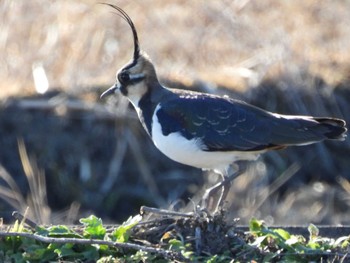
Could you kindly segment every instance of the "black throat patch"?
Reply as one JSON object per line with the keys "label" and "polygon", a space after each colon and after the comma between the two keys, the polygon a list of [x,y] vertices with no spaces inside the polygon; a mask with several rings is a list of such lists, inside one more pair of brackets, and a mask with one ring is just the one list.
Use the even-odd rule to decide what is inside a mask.
{"label": "black throat patch", "polygon": [[145,129],[149,135],[151,138],[152,136],[152,119],[154,111],[156,107],[156,104],[152,102],[151,98],[151,94],[150,90],[145,93],[145,94],[140,100],[138,105],[141,110],[141,114],[139,117],[142,124]]}

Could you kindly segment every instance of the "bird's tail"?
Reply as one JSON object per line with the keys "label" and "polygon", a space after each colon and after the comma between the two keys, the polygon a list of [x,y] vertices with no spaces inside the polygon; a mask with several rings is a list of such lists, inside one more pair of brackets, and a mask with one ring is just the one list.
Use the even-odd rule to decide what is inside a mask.
{"label": "bird's tail", "polygon": [[[327,139],[334,140],[343,140],[346,138],[346,134],[347,130],[345,121],[341,119],[324,117],[314,117],[313,119],[318,122],[320,127],[321,125],[324,130],[324,134],[327,138]],[[317,126],[314,127],[317,128]]]}
{"label": "bird's tail", "polygon": [[287,146],[296,145],[305,145],[314,143],[319,142],[325,140],[343,140],[346,138],[346,134],[347,130],[345,121],[341,119],[326,117],[297,116],[284,115],[277,115],[279,120],[277,125],[272,130],[272,144],[277,145]]}

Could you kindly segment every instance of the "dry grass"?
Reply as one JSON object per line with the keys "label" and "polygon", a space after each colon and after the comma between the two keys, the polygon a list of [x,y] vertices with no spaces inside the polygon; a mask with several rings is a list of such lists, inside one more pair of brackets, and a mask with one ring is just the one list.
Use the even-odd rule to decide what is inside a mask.
{"label": "dry grass", "polygon": [[[14,210],[36,222],[38,224],[51,224],[60,222],[64,222],[71,225],[77,219],[80,205],[75,202],[72,202],[69,208],[64,211],[56,211],[52,212],[47,199],[47,189],[48,187],[44,173],[37,165],[35,158],[29,157],[23,139],[18,139],[18,149],[22,165],[28,186],[28,193],[25,195],[21,188],[10,174],[0,165],[0,198],[11,206]],[[2,216],[6,215],[2,212]]]}
{"label": "dry grass", "polygon": [[[258,84],[263,76],[277,77],[281,72],[308,71],[312,74],[321,76],[330,83],[334,84],[348,77],[350,56],[350,18],[347,14],[350,4],[346,1],[272,1],[208,1],[204,4],[200,1],[149,1],[121,1],[115,2],[127,11],[135,22],[139,32],[142,46],[156,63],[159,74],[164,78],[179,79],[183,82],[189,83],[197,79],[206,80],[234,88],[238,88]],[[0,82],[1,97],[34,92],[34,84],[32,76],[32,68],[38,64],[43,66],[48,77],[50,87],[59,87],[72,92],[84,87],[100,84],[110,85],[114,80],[115,71],[130,59],[132,50],[131,33],[126,24],[107,7],[90,0],[74,1],[67,0],[48,2],[43,0],[23,1],[3,0],[0,4]]]}

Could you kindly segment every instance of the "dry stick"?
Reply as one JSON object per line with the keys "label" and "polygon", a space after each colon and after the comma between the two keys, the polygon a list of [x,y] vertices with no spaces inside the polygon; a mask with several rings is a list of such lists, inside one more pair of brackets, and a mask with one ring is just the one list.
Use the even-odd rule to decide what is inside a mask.
{"label": "dry stick", "polygon": [[140,213],[141,215],[145,213],[151,213],[163,215],[172,216],[189,217],[193,217],[194,215],[194,213],[193,212],[185,213],[173,211],[171,211],[163,209],[154,208],[145,206],[141,206],[140,211]]}
{"label": "dry stick", "polygon": [[200,255],[202,247],[201,229],[198,225],[195,229],[195,244],[196,254],[199,255]]}
{"label": "dry stick", "polygon": [[159,191],[159,189],[156,183],[149,166],[146,161],[142,153],[142,150],[137,141],[134,135],[128,130],[126,130],[125,137],[129,145],[133,155],[139,168],[142,177],[143,177],[144,181],[149,189],[154,201],[158,203],[156,204],[159,206],[166,204],[165,200],[162,197]]}
{"label": "dry stick", "polygon": [[12,214],[12,215],[16,220],[21,221],[22,221],[30,227],[30,228],[35,229],[39,226],[34,222],[31,220],[27,218],[17,211],[14,211]]}
{"label": "dry stick", "polygon": [[[127,148],[127,141],[125,140],[116,140],[116,147],[112,158],[109,165],[107,177],[104,180],[101,187],[100,188],[100,192],[103,193],[109,193],[109,192],[114,185],[114,184],[119,176],[121,168],[122,168],[122,163],[125,157]],[[123,133],[126,130],[122,130]],[[123,136],[118,136],[121,137]]]}
{"label": "dry stick", "polygon": [[286,169],[282,174],[282,175],[277,178],[269,187],[269,189],[267,189],[263,190],[261,196],[259,200],[261,200],[251,209],[251,213],[253,213],[259,209],[263,204],[269,196],[270,196],[275,192],[287,181],[300,169],[300,166],[296,163],[294,163]]}
{"label": "dry stick", "polygon": [[181,254],[174,251],[165,250],[160,248],[156,248],[125,242],[127,243],[122,243],[110,241],[91,239],[69,238],[58,238],[46,237],[34,234],[21,232],[0,232],[0,237],[7,237],[11,236],[28,238],[36,240],[40,242],[47,243],[64,244],[68,243],[81,244],[86,244],[90,245],[95,244],[102,245],[106,245],[110,247],[116,247],[129,249],[136,250],[141,250],[146,252],[159,254],[165,258],[170,259],[174,259],[183,261],[187,261]]}

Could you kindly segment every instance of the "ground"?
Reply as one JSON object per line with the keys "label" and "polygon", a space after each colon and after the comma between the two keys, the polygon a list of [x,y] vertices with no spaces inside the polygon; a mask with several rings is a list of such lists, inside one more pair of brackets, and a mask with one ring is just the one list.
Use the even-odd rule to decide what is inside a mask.
{"label": "ground", "polygon": [[[99,94],[114,83],[115,71],[130,59],[132,52],[131,33],[125,22],[116,15],[106,6],[97,4],[93,1],[56,1],[48,5],[44,0],[17,2],[7,0],[0,2],[1,22],[0,55],[0,95],[2,99],[0,109],[0,173],[2,178],[0,196],[5,202],[0,203],[1,217],[10,220],[12,209],[23,211],[29,204],[30,216],[41,223],[63,222],[73,223],[82,216],[93,213],[109,222],[121,222],[131,214],[136,214],[142,205],[184,208],[189,199],[198,200],[204,188],[215,182],[217,176],[174,163],[157,151],[143,130],[133,110],[124,98],[118,97],[100,101]],[[239,98],[268,110],[289,114],[306,114],[344,118],[349,124],[350,77],[349,54],[350,32],[347,2],[339,1],[270,1],[210,1],[205,4],[199,2],[165,1],[117,1],[132,18],[139,32],[141,47],[147,51],[155,64],[162,83],[174,87],[199,90]],[[241,218],[241,224],[247,224],[253,216],[263,219],[270,224],[344,224],[350,219],[346,212],[349,207],[349,139],[343,142],[328,142],[317,145],[274,152],[261,157],[258,162],[252,163],[248,171],[235,181],[228,199],[229,218]],[[48,92],[44,91],[46,80],[48,84]]]}

